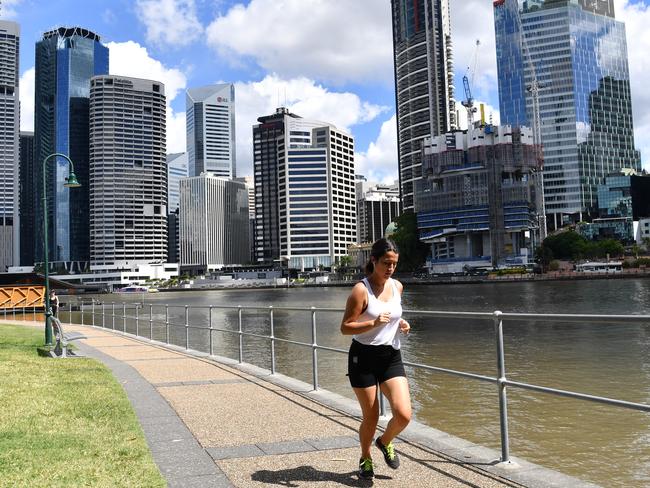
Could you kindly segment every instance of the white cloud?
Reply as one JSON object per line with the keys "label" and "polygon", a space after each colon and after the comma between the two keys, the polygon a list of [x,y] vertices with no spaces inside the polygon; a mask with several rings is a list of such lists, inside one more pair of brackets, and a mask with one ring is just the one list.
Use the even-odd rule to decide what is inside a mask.
{"label": "white cloud", "polygon": [[498,100],[496,52],[492,2],[480,0],[451,1],[452,36],[455,68],[457,79],[455,84],[458,88],[455,97],[458,101],[464,99],[464,94],[462,90],[462,77],[472,65],[476,48],[476,40],[481,41],[478,50],[478,59],[473,84],[471,88],[474,98],[484,99],[494,105],[498,105]]}
{"label": "white cloud", "polygon": [[314,119],[333,124],[341,129],[350,131],[351,127],[373,120],[388,108],[362,101],[357,94],[346,92],[333,92],[311,80],[306,78],[284,79],[272,74],[257,82],[238,82],[235,87],[236,101],[237,175],[252,175],[252,127],[260,116],[273,114],[278,106],[286,106],[294,113],[305,118]]}
{"label": "white cloud", "polygon": [[23,73],[19,81],[20,111],[20,130],[27,131],[34,131],[34,104],[35,82],[35,68],[33,67]]}
{"label": "white cloud", "polygon": [[136,12],[139,19],[146,27],[146,36],[148,41],[157,44],[171,46],[184,46],[191,43],[202,35],[203,27],[198,19],[194,0],[136,0]]}
{"label": "white cloud", "polygon": [[240,3],[234,6],[224,15],[216,18],[207,29],[208,43],[224,57],[241,61],[242,56],[251,59],[268,72],[276,73],[285,78],[304,76],[309,78],[340,83],[348,81],[372,81],[392,82],[393,70],[390,2],[383,0],[252,0],[246,6]]}
{"label": "white cloud", "polygon": [[0,12],[0,17],[3,19],[15,19],[16,15],[17,15],[16,8],[23,0],[4,0],[0,2],[1,7]]}
{"label": "white cloud", "polygon": [[628,0],[615,0],[615,11],[617,19],[625,22],[628,52],[628,61],[629,67],[635,130],[635,142],[637,147],[642,153],[642,161],[646,169],[650,170],[650,112],[647,108],[650,104],[650,92],[646,86],[647,77],[650,72],[650,60],[647,55],[650,50],[650,36],[647,31],[647,27],[650,23],[650,6],[647,1],[634,3]]}
{"label": "white cloud", "polygon": [[186,150],[185,112],[175,113],[170,106],[171,102],[186,88],[187,82],[185,75],[179,70],[174,68],[168,68],[159,61],[151,57],[146,48],[132,41],[121,43],[113,42],[106,44],[110,51],[110,74],[148,79],[162,82],[165,86],[165,92],[167,100],[167,153],[182,152]]}
{"label": "white cloud", "polygon": [[394,113],[391,118],[385,121],[382,125],[376,141],[370,143],[367,151],[357,151],[355,154],[355,173],[363,175],[371,182],[377,182],[390,184],[397,180],[398,164],[396,115]]}

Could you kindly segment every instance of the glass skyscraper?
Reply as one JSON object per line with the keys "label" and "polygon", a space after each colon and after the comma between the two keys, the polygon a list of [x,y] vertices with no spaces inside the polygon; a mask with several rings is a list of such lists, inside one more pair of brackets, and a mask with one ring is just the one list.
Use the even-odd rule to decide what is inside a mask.
{"label": "glass skyscraper", "polygon": [[82,186],[74,189],[64,188],[63,184],[68,174],[68,164],[62,157],[56,162],[51,159],[48,163],[48,184],[49,254],[51,261],[88,263],[89,259],[89,113],[90,81],[94,75],[108,75],[109,61],[109,49],[100,43],[100,37],[91,31],[78,27],[62,27],[45,33],[42,40],[36,43],[34,132],[35,136],[35,166],[34,179],[36,201],[35,244],[36,249],[35,260],[41,260],[43,255],[42,210],[42,161],[49,155],[56,152],[66,154],[72,159],[77,177]]}
{"label": "glass skyscraper", "polygon": [[499,85],[500,117],[503,124],[534,126],[533,101],[530,89],[535,76],[539,87],[538,93],[540,130],[544,156],[544,198],[549,227],[556,228],[562,225],[562,215],[573,214],[573,220],[583,219],[583,214],[594,214],[597,210],[597,186],[606,175],[622,168],[641,169],[640,155],[634,146],[632,111],[624,24],[614,19],[613,0],[565,0],[527,1],[522,4],[516,0],[495,0],[494,7]]}
{"label": "glass skyscraper", "polygon": [[450,11],[449,0],[392,0],[392,14],[398,141],[400,191],[404,210],[414,210],[416,205],[414,196],[416,183],[422,177],[422,148],[424,139],[456,128],[454,95]]}

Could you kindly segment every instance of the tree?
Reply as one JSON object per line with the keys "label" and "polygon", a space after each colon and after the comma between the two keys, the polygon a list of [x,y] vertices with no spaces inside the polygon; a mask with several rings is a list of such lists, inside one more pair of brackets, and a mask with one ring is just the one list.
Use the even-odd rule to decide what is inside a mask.
{"label": "tree", "polygon": [[541,246],[549,248],[552,252],[555,259],[570,259],[575,260],[583,258],[587,252],[589,246],[589,242],[585,237],[572,230],[567,231],[547,237],[543,242]]}
{"label": "tree", "polygon": [[416,214],[412,212],[405,212],[395,219],[396,230],[390,237],[396,244],[400,252],[399,254],[398,271],[414,271],[422,267],[429,252],[429,247],[420,241],[418,237],[417,221]]}
{"label": "tree", "polygon": [[338,263],[340,268],[347,268],[351,266],[352,266],[353,260],[351,256],[349,255],[344,255],[339,258]]}
{"label": "tree", "polygon": [[644,237],[642,240],[643,244],[645,247],[646,251],[649,251],[650,249],[650,237]]}
{"label": "tree", "polygon": [[542,244],[542,246],[538,247],[535,252],[535,261],[541,266],[542,272],[546,272],[548,269],[550,264],[554,258],[553,251],[549,247]]}

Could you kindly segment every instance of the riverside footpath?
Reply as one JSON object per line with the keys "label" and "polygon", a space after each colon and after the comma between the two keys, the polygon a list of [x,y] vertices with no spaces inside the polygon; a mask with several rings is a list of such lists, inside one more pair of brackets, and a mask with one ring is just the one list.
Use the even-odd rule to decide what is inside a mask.
{"label": "riverside footpath", "polygon": [[[290,487],[371,486],[410,487],[590,487],[597,486],[515,458],[509,464],[499,463],[499,453],[414,422],[402,434],[395,444],[403,465],[395,471],[386,466],[379,451],[374,450],[375,480],[359,480],[356,467],[359,457],[357,431],[361,413],[355,401],[323,390],[314,390],[311,385],[243,363],[125,334],[89,326],[66,325],[66,332],[82,332],[87,338],[75,342],[78,351],[105,364],[123,386],[140,422],[154,459],[170,487],[259,487],[276,485]],[[28,325],[43,326],[35,322],[22,322]],[[380,425],[386,425],[387,418],[381,418]]]}

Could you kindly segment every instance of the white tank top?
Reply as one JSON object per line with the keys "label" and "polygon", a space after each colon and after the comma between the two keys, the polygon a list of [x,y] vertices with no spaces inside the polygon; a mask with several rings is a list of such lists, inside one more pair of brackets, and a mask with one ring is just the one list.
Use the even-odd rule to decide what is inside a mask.
{"label": "white tank top", "polygon": [[366,287],[367,293],[367,307],[357,321],[374,321],[382,313],[387,311],[390,312],[390,319],[388,323],[382,326],[373,328],[366,332],[352,336],[356,341],[366,345],[390,345],[395,349],[399,350],[401,346],[400,339],[400,334],[398,334],[399,324],[402,315],[401,296],[393,279],[390,277],[387,283],[391,286],[393,294],[390,300],[385,302],[378,299],[374,294],[366,277],[362,281]]}

